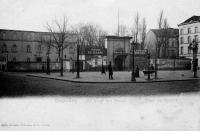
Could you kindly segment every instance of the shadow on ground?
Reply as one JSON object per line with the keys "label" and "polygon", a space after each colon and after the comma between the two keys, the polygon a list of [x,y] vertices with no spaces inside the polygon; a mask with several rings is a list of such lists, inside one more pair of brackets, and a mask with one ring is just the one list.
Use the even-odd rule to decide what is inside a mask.
{"label": "shadow on ground", "polygon": [[63,81],[49,79],[43,78],[27,77],[26,75],[17,73],[2,73],[1,71],[0,76],[0,97],[14,97],[37,96],[53,96],[57,95],[64,96],[123,96],[130,95],[128,96],[141,95],[161,95],[176,94],[196,92],[200,91],[200,80],[183,81],[167,82],[145,83],[104,83],[100,84],[90,83],[75,83]]}

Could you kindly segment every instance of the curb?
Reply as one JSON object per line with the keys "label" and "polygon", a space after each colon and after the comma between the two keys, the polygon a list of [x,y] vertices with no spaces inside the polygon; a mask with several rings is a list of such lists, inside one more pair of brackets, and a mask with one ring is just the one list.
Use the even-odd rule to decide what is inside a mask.
{"label": "curb", "polygon": [[100,81],[102,82],[87,81],[78,81],[66,79],[62,79],[50,77],[41,76],[33,75],[27,74],[29,75],[25,75],[29,77],[34,77],[43,78],[57,80],[70,82],[77,83],[92,83],[96,84],[94,83],[100,84],[107,83],[111,84],[114,83],[112,84],[117,83],[148,83],[163,82],[170,82],[183,81],[187,81],[200,80],[200,77],[196,78],[190,78],[179,80],[151,80],[147,81],[149,80],[145,81],[118,81],[108,82]]}

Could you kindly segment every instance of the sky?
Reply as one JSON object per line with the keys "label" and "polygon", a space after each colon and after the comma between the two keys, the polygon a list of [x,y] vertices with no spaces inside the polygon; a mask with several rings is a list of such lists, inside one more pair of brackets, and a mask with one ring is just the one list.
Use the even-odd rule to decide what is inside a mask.
{"label": "sky", "polygon": [[164,11],[164,15],[168,20],[170,27],[174,28],[178,28],[177,25],[194,15],[200,16],[200,0],[0,0],[0,28],[3,29],[21,30],[42,31],[47,31],[45,27],[47,22],[52,22],[52,20],[61,18],[64,16],[68,16],[69,25],[75,25],[81,23],[91,23],[99,25],[110,34],[111,34],[117,30],[118,20],[118,8],[119,10],[119,24],[125,25],[129,27],[133,26],[134,22],[134,18],[138,10],[140,17],[140,21],[145,16],[147,24],[147,29],[157,28],[157,21],[160,11],[162,10]]}

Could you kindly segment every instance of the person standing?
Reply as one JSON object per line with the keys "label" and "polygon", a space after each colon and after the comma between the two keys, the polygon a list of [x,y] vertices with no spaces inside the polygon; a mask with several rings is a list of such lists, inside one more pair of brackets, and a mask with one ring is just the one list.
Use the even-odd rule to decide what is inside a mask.
{"label": "person standing", "polygon": [[139,77],[139,68],[137,64],[136,68],[135,77]]}
{"label": "person standing", "polygon": [[112,79],[113,79],[113,71],[111,61],[110,61],[108,66],[109,76],[109,80]]}

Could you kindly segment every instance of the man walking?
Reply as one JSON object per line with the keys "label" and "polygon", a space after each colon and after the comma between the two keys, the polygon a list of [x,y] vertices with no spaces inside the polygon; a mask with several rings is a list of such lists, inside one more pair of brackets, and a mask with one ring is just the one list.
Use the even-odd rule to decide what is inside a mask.
{"label": "man walking", "polygon": [[112,79],[113,79],[113,72],[111,62],[110,60],[108,67],[109,75],[109,80]]}

